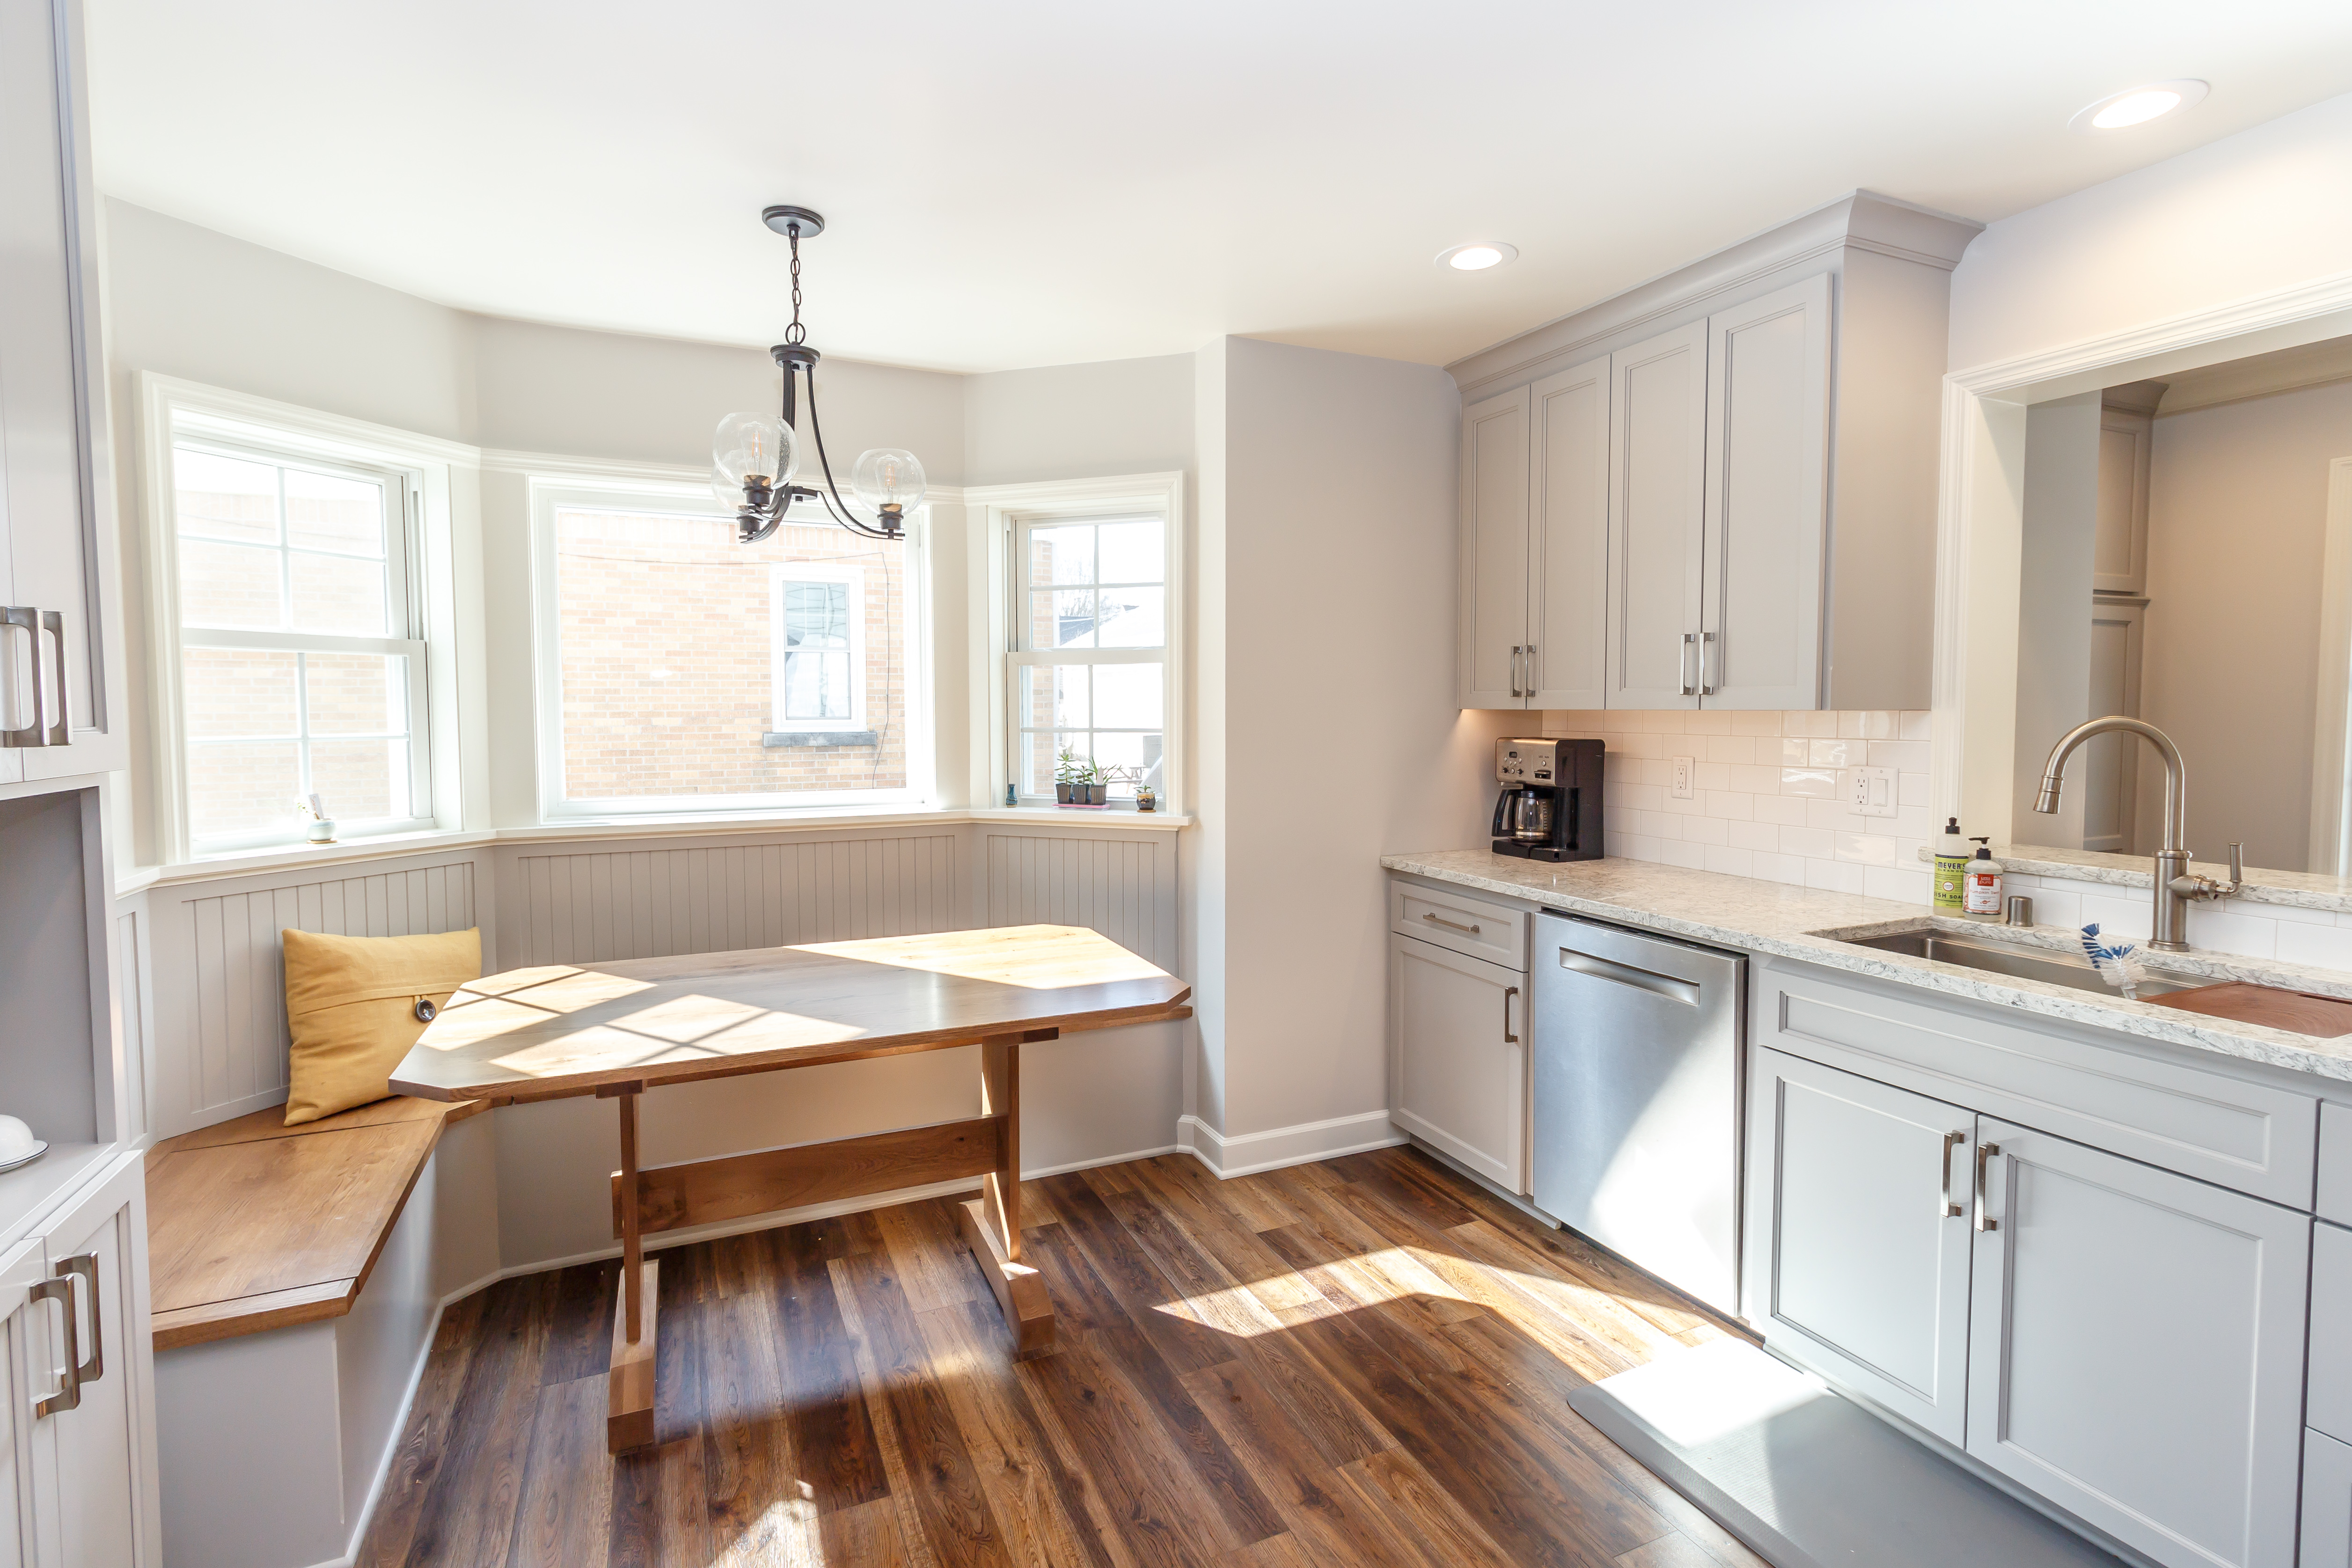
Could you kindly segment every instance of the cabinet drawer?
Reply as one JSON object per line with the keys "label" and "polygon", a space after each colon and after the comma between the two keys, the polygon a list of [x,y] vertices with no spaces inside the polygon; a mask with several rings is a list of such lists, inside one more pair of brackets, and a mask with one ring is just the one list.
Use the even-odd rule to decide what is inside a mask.
{"label": "cabinet drawer", "polygon": [[1475,896],[1393,879],[1390,886],[1390,919],[1391,931],[1424,941],[1522,973],[1528,969],[1528,915]]}
{"label": "cabinet drawer", "polygon": [[2306,1212],[2312,1200],[2316,1099],[2099,1043],[2094,1036],[1989,1018],[1955,998],[1834,978],[1816,968],[1768,963],[1755,987],[1753,1037],[1758,1043]]}
{"label": "cabinet drawer", "polygon": [[2306,1404],[2306,1425],[2352,1443],[2352,1334],[2346,1331],[2352,1324],[2352,1231],[2322,1222],[2314,1227]]}
{"label": "cabinet drawer", "polygon": [[2325,1102],[2319,1108],[2318,1163],[2315,1211],[2321,1218],[2352,1226],[2352,1107]]}

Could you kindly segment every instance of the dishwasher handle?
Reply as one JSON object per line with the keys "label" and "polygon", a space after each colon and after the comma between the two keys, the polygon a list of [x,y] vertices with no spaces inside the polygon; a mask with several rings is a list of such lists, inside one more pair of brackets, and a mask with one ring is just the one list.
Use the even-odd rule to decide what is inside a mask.
{"label": "dishwasher handle", "polygon": [[1695,1007],[1701,1004],[1701,986],[1696,983],[1563,947],[1558,950],[1558,963],[1562,969],[1650,993],[1674,1002]]}

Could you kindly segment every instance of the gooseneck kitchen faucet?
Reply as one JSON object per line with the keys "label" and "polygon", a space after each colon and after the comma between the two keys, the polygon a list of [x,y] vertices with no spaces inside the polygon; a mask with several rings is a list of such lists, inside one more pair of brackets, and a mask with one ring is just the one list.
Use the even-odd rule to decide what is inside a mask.
{"label": "gooseneck kitchen faucet", "polygon": [[2191,851],[2185,847],[2185,766],[2177,744],[2162,731],[2141,721],[2118,714],[2086,721],[2061,738],[2050,753],[2033,809],[2044,815],[2059,811],[2064,765],[2072,752],[2084,742],[2099,734],[2114,731],[2138,735],[2156,748],[2165,767],[2162,838],[2155,858],[2151,948],[2170,951],[2186,951],[2186,916],[2189,901],[2225,898],[2236,894],[2243,881],[2242,844],[2230,844],[2231,879],[2226,884],[2189,871]]}

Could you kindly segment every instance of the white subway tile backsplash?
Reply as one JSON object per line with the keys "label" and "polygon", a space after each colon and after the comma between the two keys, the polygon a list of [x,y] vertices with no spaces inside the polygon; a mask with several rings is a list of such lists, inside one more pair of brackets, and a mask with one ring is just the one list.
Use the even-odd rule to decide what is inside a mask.
{"label": "white subway tile backsplash", "polygon": [[1780,794],[1827,799],[1836,794],[1836,777],[1834,773],[1825,768],[1806,768],[1784,767],[1781,771]]}
{"label": "white subway tile backsplash", "polygon": [[2191,946],[2253,957],[2275,957],[2281,927],[2277,921],[2231,913],[2216,906],[2192,904],[2189,911],[2187,939]]}
{"label": "white subway tile backsplash", "polygon": [[1710,845],[1706,850],[1704,868],[1711,872],[1751,878],[1754,874],[1754,852],[1749,849]]}
{"label": "white subway tile backsplash", "polygon": [[1864,867],[1834,861],[1809,858],[1806,863],[1806,886],[1817,889],[1859,894],[1864,892]]}
{"label": "white subway tile backsplash", "polygon": [[1925,710],[1902,711],[1898,719],[1897,731],[1900,738],[1906,741],[1929,742],[1932,738],[1932,713]]}
{"label": "white subway tile backsplash", "polygon": [[1885,767],[1925,774],[1929,769],[1929,744],[1924,742],[1885,740],[1870,742],[1869,746],[1868,764],[1874,767]]}
{"label": "white subway tile backsplash", "polygon": [[1905,868],[1871,865],[1864,868],[1864,892],[1870,896],[1919,903],[1929,903],[1932,894],[1930,874],[1925,870],[1912,870]]}
{"label": "white subway tile backsplash", "polygon": [[[1609,854],[1797,885],[1874,893],[1921,904],[1927,900],[1927,874],[1911,859],[1927,830],[1922,822],[1858,816],[1848,806],[1842,770],[1864,764],[1898,767],[1900,805],[1924,818],[1928,797],[1927,714],[1699,710],[1553,711],[1542,715],[1541,734],[1598,737],[1609,751],[1604,775]],[[1676,758],[1690,759],[1695,798],[1676,800],[1669,793]]]}
{"label": "white subway tile backsplash", "polygon": [[2352,969],[2352,927],[2321,927],[2300,923],[2280,922],[2274,926],[2275,957],[2280,960],[2340,969]]}
{"label": "white subway tile backsplash", "polygon": [[2152,932],[2152,913],[2149,897],[2144,892],[2135,898],[2116,896],[2111,892],[2083,894],[2077,924],[2099,924],[2102,937],[2144,940]]}

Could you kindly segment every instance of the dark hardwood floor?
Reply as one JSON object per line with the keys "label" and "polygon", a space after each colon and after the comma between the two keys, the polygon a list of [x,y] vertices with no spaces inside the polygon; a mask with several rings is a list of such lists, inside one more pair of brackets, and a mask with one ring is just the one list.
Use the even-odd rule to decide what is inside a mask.
{"label": "dark hardwood floor", "polygon": [[1024,1184],[1026,1251],[1048,1281],[1061,1331],[1057,1354],[1014,1365],[1000,1310],[940,1200],[661,1251],[658,1447],[614,1461],[603,1448],[615,1263],[502,1281],[448,1310],[359,1563],[374,1568],[513,1565],[1087,1565],[1090,1568],[1529,1565],[1751,1568],[1759,1560],[1574,1415],[1564,1401],[1579,1384],[1719,1336],[1724,1331],[1605,1257],[1538,1226],[1416,1152],[1389,1150],[1223,1183],[1179,1155]]}

